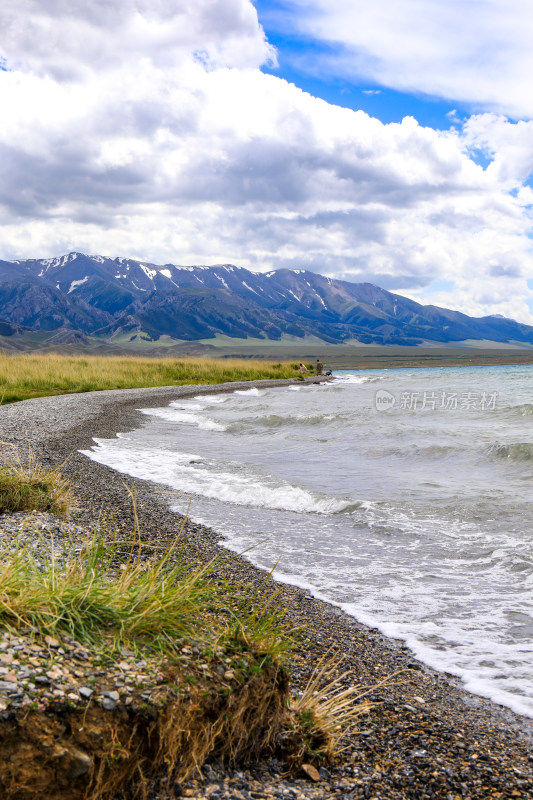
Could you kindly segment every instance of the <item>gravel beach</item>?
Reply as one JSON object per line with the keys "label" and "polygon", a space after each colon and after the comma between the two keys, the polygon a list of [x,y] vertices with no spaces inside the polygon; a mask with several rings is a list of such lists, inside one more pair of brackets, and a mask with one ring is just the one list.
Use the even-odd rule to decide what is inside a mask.
{"label": "gravel beach", "polygon": [[[392,800],[399,798],[455,800],[459,798],[533,798],[533,721],[464,691],[456,677],[434,671],[417,662],[405,647],[297,588],[279,584],[280,594],[296,626],[306,626],[293,663],[291,676],[294,687],[301,686],[318,660],[329,652],[344,656],[342,670],[347,672],[344,682],[370,687],[382,684],[369,693],[375,705],[351,738],[347,749],[312,778],[304,773],[291,777],[284,775],[283,765],[274,760],[248,768],[227,770],[215,761],[209,764],[187,784],[175,788],[176,796],[223,798],[361,798]],[[184,521],[169,511],[168,489],[124,476],[85,458],[78,450],[90,447],[93,437],[109,437],[147,424],[138,407],[158,407],[179,398],[251,387],[250,383],[211,386],[192,386],[110,391],[42,398],[0,407],[0,441],[18,446],[22,455],[29,444],[39,460],[58,467],[75,488],[71,519],[78,531],[88,530],[101,516],[111,514],[118,529],[126,532],[132,529],[131,489],[135,488],[142,539],[164,543],[174,540]],[[191,558],[205,561],[222,552],[228,556],[225,570],[232,578],[251,586],[263,582],[266,576],[242,558],[231,556],[221,547],[219,534],[188,521],[185,527]],[[0,640],[0,660],[12,686],[17,683],[9,663],[9,648],[24,645]],[[9,537],[27,521],[12,517],[0,517],[0,537]],[[44,533],[60,524],[50,515],[37,515],[34,520]],[[102,676],[101,694],[111,708],[116,698]],[[259,381],[252,384],[259,387],[288,384],[293,381]],[[43,689],[53,696],[50,676],[43,676]],[[69,690],[74,703],[80,688],[74,680]],[[78,655],[82,681],[87,654]],[[154,787],[151,800],[169,796]],[[130,661],[125,671],[145,667]],[[58,649],[57,643],[50,642],[50,650]],[[0,712],[2,682],[0,674]]]}

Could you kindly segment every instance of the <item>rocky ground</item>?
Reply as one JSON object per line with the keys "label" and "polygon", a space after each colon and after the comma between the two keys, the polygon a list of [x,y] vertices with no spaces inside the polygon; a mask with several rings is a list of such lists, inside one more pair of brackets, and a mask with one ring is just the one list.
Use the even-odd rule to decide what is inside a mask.
{"label": "rocky ground", "polygon": [[[532,723],[501,707],[465,692],[456,678],[434,672],[415,660],[407,649],[295,587],[279,585],[279,591],[294,625],[304,627],[291,667],[291,681],[297,691],[321,657],[332,653],[342,657],[343,682],[367,688],[374,706],[348,741],[346,750],[318,771],[308,768],[290,777],[281,761],[228,768],[215,760],[182,786],[152,786],[150,800],[165,800],[172,795],[197,798],[344,798],[442,800],[533,797]],[[135,487],[142,537],[163,546],[175,538],[183,522],[168,510],[168,492],[160,487],[121,476],[81,455],[77,450],[89,447],[93,436],[106,437],[147,424],[136,408],[161,405],[176,398],[205,391],[228,391],[228,385],[220,387],[187,387],[122,391],[39,399],[0,408],[0,440],[26,447],[29,442],[39,459],[58,465],[75,487],[75,499],[68,535],[82,538],[102,514],[112,514],[118,530],[132,531],[131,487]],[[74,640],[33,642],[29,636],[18,634],[0,637],[0,702],[43,706],[60,702],[83,704],[89,696],[104,709],[128,703],[128,698],[158,684],[157,663],[149,664],[126,652],[113,670]],[[226,575],[248,586],[264,582],[265,575],[244,560],[222,551],[217,533],[188,521],[185,527],[190,558],[204,561],[222,553]],[[37,546],[39,537],[54,535],[56,544],[66,532],[65,524],[50,515],[33,515],[31,519],[0,517],[0,535],[5,542],[13,541],[21,527]]]}

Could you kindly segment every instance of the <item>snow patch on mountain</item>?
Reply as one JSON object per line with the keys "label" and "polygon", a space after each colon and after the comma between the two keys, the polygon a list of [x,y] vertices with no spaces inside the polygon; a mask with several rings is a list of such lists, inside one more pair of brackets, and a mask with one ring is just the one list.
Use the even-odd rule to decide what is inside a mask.
{"label": "snow patch on mountain", "polygon": [[87,282],[89,276],[85,276],[83,279],[77,280],[73,280],[70,285],[70,287],[67,292],[67,294],[69,294],[77,287]]}

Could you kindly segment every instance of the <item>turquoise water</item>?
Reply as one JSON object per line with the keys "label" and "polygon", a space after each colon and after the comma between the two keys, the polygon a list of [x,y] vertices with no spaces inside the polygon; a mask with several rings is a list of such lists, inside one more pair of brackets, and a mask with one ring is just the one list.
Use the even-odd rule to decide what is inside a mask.
{"label": "turquoise water", "polygon": [[533,368],[511,366],[341,372],[328,384],[238,392],[177,401],[165,408],[146,410],[146,423],[140,430],[109,440],[98,440],[86,455],[125,473],[171,487],[170,501],[174,509],[184,512],[191,503],[189,516],[222,532],[226,545],[268,570],[277,563],[275,575],[336,604],[362,621],[406,642],[417,656],[432,666],[461,676],[468,688],[533,718],[533,552],[532,548],[533,412]]}

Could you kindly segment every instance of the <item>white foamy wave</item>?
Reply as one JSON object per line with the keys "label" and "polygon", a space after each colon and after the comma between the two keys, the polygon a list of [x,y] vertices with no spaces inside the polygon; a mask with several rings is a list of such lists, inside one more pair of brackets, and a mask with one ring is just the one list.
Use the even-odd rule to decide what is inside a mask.
{"label": "white foamy wave", "polygon": [[175,408],[170,407],[166,408],[137,409],[149,416],[153,416],[179,424],[192,425],[200,429],[208,431],[225,431],[227,427],[207,417],[202,417],[196,414],[191,413]]}
{"label": "white foamy wave", "polygon": [[205,404],[198,403],[187,401],[174,401],[169,404],[170,408],[186,411],[202,411],[206,408]]}
{"label": "white foamy wave", "polygon": [[265,391],[260,390],[254,387],[254,388],[246,390],[236,390],[233,394],[240,395],[256,396],[259,397],[265,395]]}
{"label": "white foamy wave", "polygon": [[[517,679],[515,688],[517,693],[508,690],[508,676],[502,674],[500,658],[505,662],[509,656],[508,648],[489,636],[485,638],[476,631],[473,635],[459,627],[455,631],[451,625],[443,630],[439,627],[432,628],[422,623],[386,622],[379,616],[352,603],[337,603],[341,609],[369,627],[377,628],[385,635],[390,638],[404,641],[415,657],[433,669],[446,672],[462,679],[465,689],[473,693],[503,705],[524,716],[533,717],[533,700],[528,695],[528,681]],[[434,635],[436,631],[447,638],[446,646],[433,647],[421,640],[421,634]],[[489,664],[484,649],[494,657],[494,664]]]}
{"label": "white foamy wave", "polygon": [[[248,468],[243,470],[241,464],[222,465],[211,459],[159,450],[124,449],[117,446],[117,440],[95,440],[96,447],[91,450],[81,452],[93,460],[134,477],[167,485],[178,491],[195,494],[233,504],[300,513],[334,514],[352,506],[353,501],[312,492],[285,482],[276,481],[268,476],[253,475]],[[235,471],[228,471],[227,466],[233,466]]]}
{"label": "white foamy wave", "polygon": [[[348,374],[350,375],[335,376],[335,383],[329,385],[342,384],[360,384],[368,382],[366,376],[357,375],[353,374]],[[328,384],[323,384],[326,386]]]}
{"label": "white foamy wave", "polygon": [[224,403],[232,396],[229,394],[218,394],[216,395],[199,395],[194,397],[194,400],[202,402],[203,404],[216,405]]}

